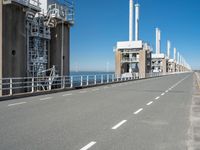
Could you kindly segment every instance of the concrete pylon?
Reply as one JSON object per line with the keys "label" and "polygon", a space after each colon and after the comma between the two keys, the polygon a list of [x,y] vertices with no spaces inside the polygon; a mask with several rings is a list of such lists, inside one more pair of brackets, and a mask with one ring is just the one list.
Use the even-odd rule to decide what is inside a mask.
{"label": "concrete pylon", "polygon": [[169,60],[170,58],[170,53],[171,43],[168,39],[167,42],[167,56]]}
{"label": "concrete pylon", "polygon": [[138,41],[139,39],[139,9],[140,5],[138,4],[136,4],[135,7],[135,41]]}
{"label": "concrete pylon", "polygon": [[[2,26],[3,18],[2,20],[3,14],[2,15],[3,11],[3,4],[2,0],[0,2],[0,79],[2,79],[2,53],[3,49],[2,44],[3,41],[2,40],[3,36],[2,38],[3,35],[2,34]],[[2,80],[0,80],[0,89],[2,89]],[[2,96],[2,90],[0,90],[0,96]]]}
{"label": "concrete pylon", "polygon": [[130,42],[133,41],[133,14],[134,4],[133,0],[130,0],[129,5],[129,40]]}
{"label": "concrete pylon", "polygon": [[156,54],[160,54],[161,52],[161,32],[159,28],[156,28]]}

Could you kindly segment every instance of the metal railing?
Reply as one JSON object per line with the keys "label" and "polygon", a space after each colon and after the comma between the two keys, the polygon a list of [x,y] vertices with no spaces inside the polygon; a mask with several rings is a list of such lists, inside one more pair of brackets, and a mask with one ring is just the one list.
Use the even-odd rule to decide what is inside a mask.
{"label": "metal railing", "polygon": [[39,11],[41,9],[40,6],[41,4],[39,0],[3,0],[3,4],[9,4],[13,2],[18,3],[25,6],[32,8],[33,8]]}
{"label": "metal railing", "polygon": [[120,62],[124,63],[129,62],[127,63],[134,62],[139,62],[139,58],[133,57],[131,58],[122,58],[122,61]]}
{"label": "metal railing", "polygon": [[120,82],[129,81],[146,78],[156,77],[164,75],[168,75],[166,74],[160,73],[156,73],[140,74],[136,73],[131,77],[117,77],[113,74],[106,74],[90,75],[86,75],[66,76],[56,76],[53,81],[53,83],[50,77],[28,77],[10,78],[6,78],[0,79],[0,90],[3,96],[11,96],[16,94],[31,93],[44,91],[48,91],[62,89],[70,89],[84,87],[100,85],[114,83]]}

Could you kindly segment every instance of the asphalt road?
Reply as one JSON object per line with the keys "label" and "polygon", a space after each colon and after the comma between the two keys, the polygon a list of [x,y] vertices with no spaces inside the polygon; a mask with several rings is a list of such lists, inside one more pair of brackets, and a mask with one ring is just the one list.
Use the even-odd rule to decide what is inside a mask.
{"label": "asphalt road", "polygon": [[0,150],[89,150],[87,149],[96,150],[183,150],[187,149],[187,143],[189,123],[189,110],[191,102],[193,77],[191,73],[174,75],[162,77],[117,84],[84,89],[28,98],[0,102]]}

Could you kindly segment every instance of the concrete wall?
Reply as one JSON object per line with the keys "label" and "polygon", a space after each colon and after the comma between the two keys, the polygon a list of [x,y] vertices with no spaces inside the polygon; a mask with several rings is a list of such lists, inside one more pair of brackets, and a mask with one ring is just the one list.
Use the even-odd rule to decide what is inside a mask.
{"label": "concrete wall", "polygon": [[121,52],[120,51],[116,51],[115,54],[115,75],[118,77],[122,76],[121,75]]}
{"label": "concrete wall", "polygon": [[[2,1],[0,1],[0,79],[2,78],[2,14],[3,10],[1,9],[3,9],[2,6]],[[2,88],[2,84],[1,86],[2,82],[1,79],[0,82],[0,89]],[[2,90],[0,90],[0,97],[2,94]]]}
{"label": "concrete wall", "polygon": [[[50,66],[51,68],[54,64],[55,65],[57,70],[58,70],[59,75],[61,75],[61,61],[62,43],[62,23],[61,23],[56,26],[56,27],[51,29],[51,33],[50,50]],[[70,71],[70,26],[68,24],[64,24],[64,29],[63,33],[64,37],[63,42],[63,74],[65,75],[69,75]]]}
{"label": "concrete wall", "polygon": [[3,60],[2,69],[3,75],[2,73],[3,78],[10,77],[25,77],[26,75],[26,39],[25,18],[25,12],[22,7],[15,5],[3,5],[3,54],[2,52]]}
{"label": "concrete wall", "polygon": [[168,66],[167,68],[167,60],[166,59],[162,59],[162,65],[163,73],[166,74],[167,70]]}
{"label": "concrete wall", "polygon": [[146,77],[147,69],[147,54],[146,50],[141,50],[139,53],[139,72],[141,77]]}
{"label": "concrete wall", "polygon": [[174,72],[178,71],[176,69],[176,63],[175,62],[172,64],[173,72]]}

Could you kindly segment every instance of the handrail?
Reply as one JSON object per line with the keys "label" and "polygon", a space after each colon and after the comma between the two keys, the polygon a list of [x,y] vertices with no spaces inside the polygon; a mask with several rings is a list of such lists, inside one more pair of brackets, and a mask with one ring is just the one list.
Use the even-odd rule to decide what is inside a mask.
{"label": "handrail", "polygon": [[118,77],[114,74],[104,74],[84,75],[64,76],[57,76],[52,80],[54,81],[50,81],[48,76],[44,77],[24,77],[6,78],[0,79],[0,90],[3,94],[3,96],[6,95],[13,95],[22,93],[44,91],[50,91],[56,89],[70,89],[78,87],[83,87],[99,85],[113,83],[128,81],[129,81],[146,78],[156,77],[164,75],[173,74],[175,73],[165,73],[167,74],[159,73],[152,73],[142,74],[136,73],[129,77]]}

